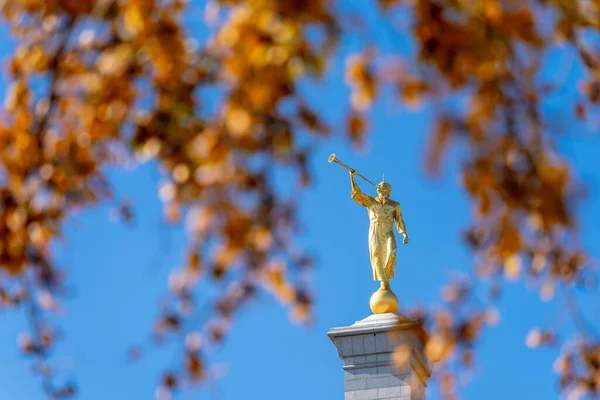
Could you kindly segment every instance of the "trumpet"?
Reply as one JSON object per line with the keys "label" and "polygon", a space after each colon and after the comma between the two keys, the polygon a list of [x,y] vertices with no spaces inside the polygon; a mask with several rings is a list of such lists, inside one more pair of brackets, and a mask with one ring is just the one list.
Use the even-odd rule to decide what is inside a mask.
{"label": "trumpet", "polygon": [[335,154],[331,154],[328,159],[329,163],[334,162],[340,165],[348,170],[348,171],[353,172],[358,176],[360,177],[370,184],[377,188],[377,185],[359,173],[355,170],[351,168],[336,158]]}

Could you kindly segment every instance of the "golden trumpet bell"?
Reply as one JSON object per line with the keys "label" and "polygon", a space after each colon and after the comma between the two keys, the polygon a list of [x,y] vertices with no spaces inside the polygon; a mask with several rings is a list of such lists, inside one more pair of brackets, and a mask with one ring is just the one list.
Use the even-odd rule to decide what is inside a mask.
{"label": "golden trumpet bell", "polygon": [[328,161],[331,162],[335,161],[336,157],[334,153],[333,153],[329,156]]}

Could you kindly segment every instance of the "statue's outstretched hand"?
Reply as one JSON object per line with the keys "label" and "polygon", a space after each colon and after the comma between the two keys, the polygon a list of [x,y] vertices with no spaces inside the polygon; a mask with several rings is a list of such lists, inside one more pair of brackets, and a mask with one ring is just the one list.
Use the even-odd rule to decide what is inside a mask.
{"label": "statue's outstretched hand", "polygon": [[408,243],[408,236],[405,234],[404,236],[403,243],[406,244]]}

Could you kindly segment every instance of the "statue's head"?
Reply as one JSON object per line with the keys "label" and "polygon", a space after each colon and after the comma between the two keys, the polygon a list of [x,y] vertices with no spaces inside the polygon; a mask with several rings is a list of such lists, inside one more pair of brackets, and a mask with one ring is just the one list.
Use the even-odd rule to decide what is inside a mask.
{"label": "statue's head", "polygon": [[377,192],[380,198],[381,197],[387,199],[390,197],[392,188],[390,184],[386,182],[382,181],[377,186]]}

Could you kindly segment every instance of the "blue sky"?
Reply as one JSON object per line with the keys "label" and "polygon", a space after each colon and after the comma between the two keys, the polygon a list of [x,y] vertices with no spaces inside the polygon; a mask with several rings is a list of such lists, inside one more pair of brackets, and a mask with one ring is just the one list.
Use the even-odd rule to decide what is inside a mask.
{"label": "blue sky", "polygon": [[[459,236],[471,218],[469,203],[459,184],[460,151],[452,150],[438,179],[424,175],[423,156],[432,115],[429,106],[410,112],[387,98],[371,111],[371,133],[367,149],[358,152],[349,147],[340,134],[322,143],[310,162],[316,183],[302,196],[301,221],[305,229],[298,242],[316,257],[312,288],[316,297],[315,324],[307,328],[288,323],[287,311],[267,295],[247,306],[234,324],[225,344],[211,354],[211,361],[225,372],[223,378],[197,391],[183,391],[178,399],[232,400],[242,398],[272,400],[343,399],[343,377],[341,363],[326,333],[331,328],[350,324],[369,315],[368,299],[378,284],[372,281],[367,245],[368,218],[365,210],[351,200],[348,173],[337,165],[327,163],[328,154],[335,152],[339,158],[376,182],[383,174],[393,187],[392,198],[401,203],[411,243],[399,246],[397,274],[391,284],[403,307],[440,305],[440,290],[449,279],[472,269],[473,259]],[[151,399],[163,368],[176,364],[176,347],[152,348],[148,343],[160,296],[166,292],[169,271],[180,264],[186,237],[181,229],[161,224],[161,205],[156,195],[159,174],[151,163],[132,170],[109,172],[118,196],[133,198],[137,223],[133,228],[111,222],[109,204],[77,214],[67,228],[67,240],[57,246],[57,260],[68,272],[73,295],[65,301],[66,313],[58,322],[66,334],[56,356],[64,376],[76,378],[81,399]],[[559,326],[564,338],[569,336],[573,329],[560,298],[543,304],[534,286],[522,281],[508,284],[498,307],[502,317],[498,327],[486,330],[476,352],[477,365],[462,392],[465,399],[505,399],[508,392],[519,398],[557,399],[557,380],[551,368],[559,349],[529,350],[525,345],[525,336],[531,327]],[[566,132],[578,134],[557,143],[590,188],[590,198],[580,206],[578,214],[583,245],[596,258],[600,255],[597,244],[600,233],[600,208],[598,204],[600,139],[584,139],[585,127],[569,122]],[[39,381],[32,376],[16,345],[16,336],[27,327],[22,312],[0,312],[0,400],[43,399]],[[337,58],[322,84],[306,89],[317,106],[338,127],[347,107],[347,91],[343,85],[343,62]],[[574,94],[565,89],[546,104],[548,114],[560,109],[572,118],[568,102]],[[142,360],[133,364],[126,357],[128,347],[140,343],[149,350]],[[583,299],[588,317],[600,315],[598,295],[586,295]],[[12,45],[0,41],[0,53],[4,58]],[[569,81],[581,79],[576,65],[570,72]],[[357,43],[343,43],[343,53],[351,51]],[[0,37],[7,37],[6,27],[0,25]],[[438,398],[433,389],[428,398]],[[359,182],[365,192],[369,185]]]}

